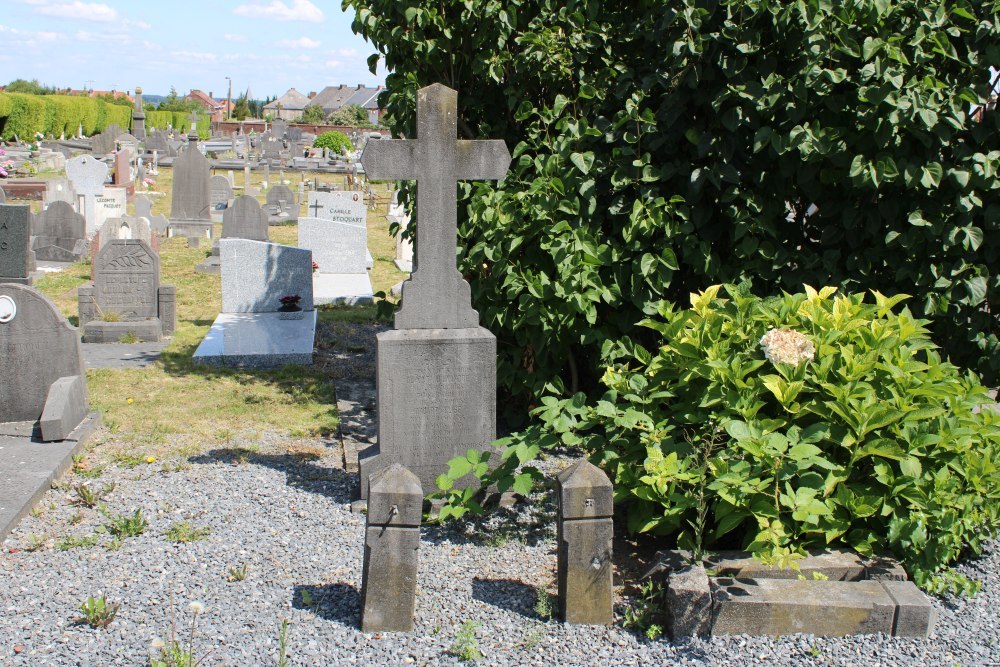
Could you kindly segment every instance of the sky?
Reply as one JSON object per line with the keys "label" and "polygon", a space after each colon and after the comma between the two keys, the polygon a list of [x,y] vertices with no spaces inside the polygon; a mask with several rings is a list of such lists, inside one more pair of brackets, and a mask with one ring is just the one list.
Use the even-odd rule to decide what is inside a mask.
{"label": "sky", "polygon": [[367,59],[376,50],[351,30],[352,15],[341,11],[341,0],[109,0],[0,0],[0,85],[21,78],[61,88],[132,91],[139,85],[145,94],[167,95],[172,85],[182,95],[195,88],[224,99],[231,79],[234,98],[249,88],[254,99],[283,95],[291,86],[306,94],[329,85],[384,84],[384,68],[375,76],[368,70]]}

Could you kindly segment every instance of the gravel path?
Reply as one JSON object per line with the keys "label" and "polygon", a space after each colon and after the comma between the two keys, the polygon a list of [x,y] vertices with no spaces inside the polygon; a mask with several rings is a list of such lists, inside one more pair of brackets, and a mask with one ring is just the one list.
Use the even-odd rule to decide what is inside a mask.
{"label": "gravel path", "polygon": [[[257,452],[241,451],[239,441],[165,472],[160,463],[132,468],[109,467],[92,485],[117,484],[105,502],[111,515],[142,510],[150,525],[142,535],[124,540],[120,550],[109,550],[110,536],[99,533],[99,545],[61,551],[56,544],[68,536],[89,537],[107,520],[98,511],[73,505],[70,486],[48,492],[38,515],[26,518],[4,544],[0,558],[0,665],[146,665],[151,640],[167,637],[172,597],[180,635],[187,641],[191,601],[204,603],[194,646],[205,665],[277,665],[279,625],[287,618],[289,665],[460,664],[448,651],[462,622],[482,623],[475,632],[485,665],[938,665],[970,667],[1000,664],[1000,551],[994,541],[986,556],[961,568],[985,584],[976,599],[935,601],[940,620],[930,641],[895,640],[880,636],[839,639],[734,637],[676,644],[663,640],[650,642],[622,628],[574,627],[542,622],[534,612],[537,586],[551,586],[555,563],[550,501],[518,509],[518,529],[504,531],[487,522],[471,535],[459,528],[425,527],[421,546],[415,633],[365,635],[358,628],[364,517],[348,510],[355,477],[342,471],[339,448],[333,442],[290,440],[267,436]],[[73,623],[80,602],[99,591],[122,607],[115,621],[104,631]],[[164,533],[178,520],[211,530],[204,539],[186,544],[168,542]],[[245,581],[230,581],[229,567],[248,566]]]}

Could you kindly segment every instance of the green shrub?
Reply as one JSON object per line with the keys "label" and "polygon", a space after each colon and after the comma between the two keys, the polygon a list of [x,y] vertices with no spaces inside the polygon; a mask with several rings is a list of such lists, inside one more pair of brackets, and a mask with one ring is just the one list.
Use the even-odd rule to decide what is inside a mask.
{"label": "green shrub", "polygon": [[[691,297],[692,308],[682,310],[661,302],[641,325],[655,332],[660,346],[651,351],[627,339],[604,344],[604,397],[588,406],[582,394],[570,399],[546,398],[536,413],[550,430],[546,441],[581,447],[615,481],[616,503],[631,531],[665,536],[694,551],[744,547],[769,560],[784,559],[805,549],[847,546],[863,554],[893,553],[918,584],[931,591],[975,591],[978,586],[947,567],[967,549],[976,554],[1000,524],[1000,415],[977,407],[991,402],[977,376],[942,360],[922,321],[895,306],[906,297],[887,298],[876,292],[871,304],[861,295],[835,296],[832,288],[761,300],[741,288],[726,287],[730,299],[719,298],[717,285]],[[773,328],[802,347],[784,346],[805,360],[797,364],[768,361],[760,341]],[[507,451],[524,446],[523,435]]]}
{"label": "green shrub", "polygon": [[353,146],[350,140],[344,133],[337,131],[331,131],[320,134],[313,143],[314,148],[326,148],[330,149],[336,154],[341,154],[344,150],[349,151],[353,150]]}

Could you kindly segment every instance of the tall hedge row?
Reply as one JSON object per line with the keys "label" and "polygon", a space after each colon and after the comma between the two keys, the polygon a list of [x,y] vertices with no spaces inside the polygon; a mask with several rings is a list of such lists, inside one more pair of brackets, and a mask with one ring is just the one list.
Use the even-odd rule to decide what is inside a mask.
{"label": "tall hedge row", "polygon": [[32,95],[16,93],[0,93],[0,139],[11,140],[15,135],[22,139],[32,139],[37,132],[57,137],[64,133],[68,136],[75,136],[81,127],[87,136],[103,131],[109,124],[116,124],[126,130],[131,126],[132,107],[110,104],[101,100],[86,97],[54,95]]}
{"label": "tall hedge row", "polygon": [[[183,112],[163,110],[165,111],[149,111],[145,112],[145,125],[147,129],[165,129],[169,126],[179,131],[185,131],[190,127],[190,122],[187,118],[187,114]],[[198,125],[203,125],[200,121]]]}

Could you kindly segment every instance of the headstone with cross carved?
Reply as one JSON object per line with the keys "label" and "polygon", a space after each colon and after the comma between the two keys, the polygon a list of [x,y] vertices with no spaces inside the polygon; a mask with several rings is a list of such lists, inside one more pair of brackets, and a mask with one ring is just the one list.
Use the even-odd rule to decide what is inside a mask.
{"label": "headstone with cross carved", "polygon": [[361,159],[368,179],[412,179],[417,181],[417,269],[403,287],[403,304],[395,316],[395,329],[377,335],[377,381],[378,445],[360,454],[361,498],[367,498],[365,479],[383,467],[399,462],[418,476],[424,488],[433,488],[435,478],[447,469],[447,461],[470,449],[487,450],[496,436],[496,340],[492,333],[479,326],[478,314],[471,306],[470,288],[456,267],[457,231],[457,188],[459,180],[499,180],[506,174],[511,157],[503,140],[478,141],[457,139],[457,92],[438,83],[417,91],[417,137],[412,140],[369,140]]}

